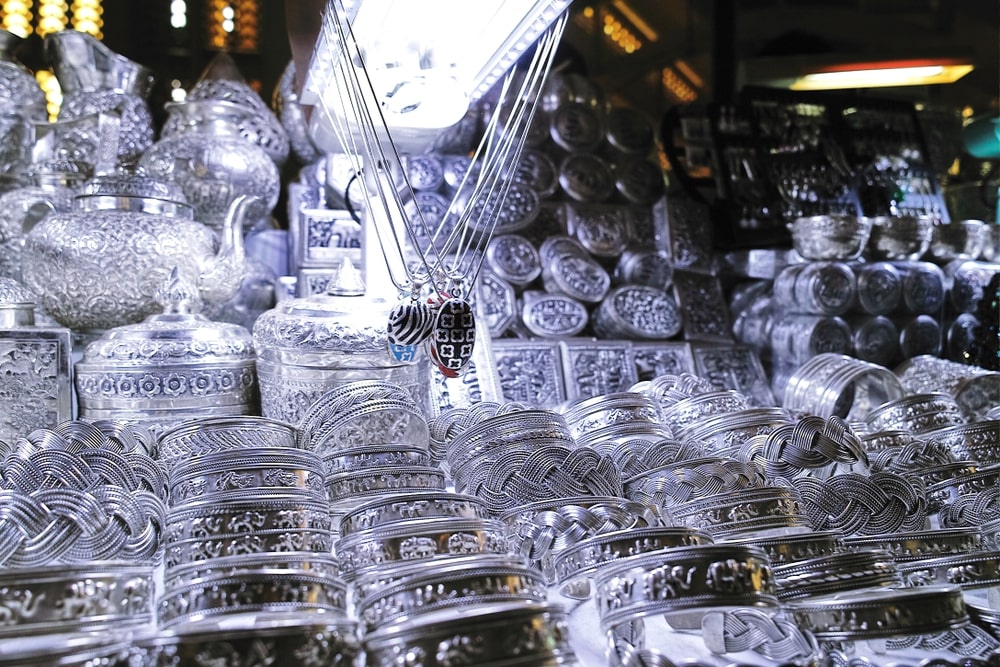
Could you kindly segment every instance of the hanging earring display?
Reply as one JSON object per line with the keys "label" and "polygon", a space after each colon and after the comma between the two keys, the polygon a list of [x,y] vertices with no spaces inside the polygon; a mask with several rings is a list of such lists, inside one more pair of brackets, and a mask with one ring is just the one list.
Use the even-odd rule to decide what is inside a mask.
{"label": "hanging earring display", "polygon": [[[328,112],[339,140],[354,161],[356,174],[366,165],[370,178],[359,178],[370,204],[369,217],[388,267],[390,279],[403,297],[389,314],[387,328],[389,353],[399,362],[416,362],[422,342],[426,342],[428,354],[444,376],[456,377],[471,363],[476,337],[474,306],[462,295],[462,287],[474,285],[485,259],[485,247],[495,234],[512,180],[504,177],[504,166],[516,163],[525,143],[537,100],[566,22],[565,14],[541,38],[529,63],[520,71],[511,72],[500,84],[498,102],[467,170],[445,214],[431,226],[418,206],[410,218],[395,179],[391,178],[392,166],[400,167],[403,187],[413,201],[415,193],[398,152],[359,47],[341,2],[330,4],[335,21],[323,23],[327,31],[331,22],[337,32],[324,34],[343,54],[334,65],[327,85],[338,93],[342,108]],[[418,257],[416,274],[408,265],[406,247]],[[490,206],[475,206],[481,200]],[[520,87],[513,85],[520,77]]]}

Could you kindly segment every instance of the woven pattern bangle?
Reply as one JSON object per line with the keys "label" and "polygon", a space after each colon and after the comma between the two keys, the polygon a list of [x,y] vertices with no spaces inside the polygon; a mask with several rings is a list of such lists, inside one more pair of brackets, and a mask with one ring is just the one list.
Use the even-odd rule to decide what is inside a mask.
{"label": "woven pattern bangle", "polygon": [[[1000,641],[981,628],[971,624],[965,627],[953,629],[946,632],[927,635],[918,635],[887,640],[884,645],[887,651],[927,652],[937,654],[945,653],[957,656],[965,656],[987,660],[996,656],[996,652],[1000,647]],[[970,619],[972,614],[970,609]]]}
{"label": "woven pattern bangle", "polygon": [[605,566],[622,558],[679,547],[694,546],[713,543],[712,537],[708,533],[685,527],[664,526],[649,528],[639,528],[595,535],[553,555],[553,568],[556,582],[561,594],[569,598],[581,600],[589,598],[591,594],[590,579]]}
{"label": "woven pattern bangle", "polygon": [[478,665],[486,667],[521,663],[527,665],[572,665],[576,662],[569,639],[568,620],[564,611],[555,605],[516,603],[482,605],[471,608],[443,623],[433,617],[423,621],[403,621],[387,624],[364,636],[363,644],[368,664],[384,666],[410,663],[430,667],[448,667],[456,665]]}
{"label": "woven pattern bangle", "polygon": [[824,481],[806,477],[796,480],[796,487],[801,495],[803,506],[813,528],[820,530],[837,529],[847,535],[862,534],[867,535],[916,530],[923,527],[926,516],[926,499],[922,488],[916,481],[892,473],[878,472],[867,477],[852,473],[841,474]]}
{"label": "woven pattern bangle", "polygon": [[52,430],[40,429],[15,442],[4,462],[0,485],[0,565],[8,567],[32,567],[54,563],[74,563],[114,560],[144,562],[156,559],[165,518],[166,479],[160,467],[143,452],[144,448],[134,447],[114,423],[106,423],[110,436],[99,427],[81,422],[67,422]]}
{"label": "woven pattern bangle", "polygon": [[713,611],[706,613],[702,620],[701,631],[707,648],[714,654],[721,654],[753,651],[774,661],[789,661],[817,656],[820,652],[814,640],[803,633],[793,622],[779,614],[752,608],[737,608],[724,611]]}
{"label": "woven pattern bangle", "polygon": [[298,421],[299,440],[303,448],[314,451],[321,457],[346,449],[369,445],[406,443],[425,449],[429,447],[429,427],[421,409],[405,387],[379,380],[364,380],[343,384],[318,397]]}
{"label": "woven pattern bangle", "polygon": [[766,436],[758,436],[747,441],[740,450],[740,459],[749,462],[759,462],[763,464],[765,475],[771,480],[790,479],[804,475],[827,477],[838,472],[842,465],[848,468],[857,467],[867,470],[868,458],[859,439],[842,419],[834,416],[826,419],[808,414],[794,423],[778,427]]}
{"label": "woven pattern bangle", "polygon": [[481,553],[507,553],[504,526],[500,521],[446,518],[415,520],[400,526],[391,526],[358,532],[340,539],[335,546],[335,551],[340,564],[341,575],[349,581],[387,563],[410,560],[426,560],[451,556]]}
{"label": "woven pattern bangle", "polygon": [[876,548],[886,550],[896,563],[902,563],[965,553],[980,551],[985,547],[983,536],[978,530],[971,528],[961,528],[907,532],[866,536],[852,536],[844,539],[844,546],[849,549],[863,549]]}
{"label": "woven pattern bangle", "polygon": [[253,617],[252,627],[228,627],[224,630],[216,628],[200,631],[185,627],[182,632],[163,630],[148,637],[134,639],[129,664],[135,667],[154,667],[171,664],[205,664],[209,660],[221,665],[235,665],[247,660],[247,656],[252,656],[262,664],[280,664],[282,660],[293,659],[302,667],[354,667],[360,650],[354,622],[346,619],[307,613],[296,615],[284,613],[278,615],[258,614]]}
{"label": "woven pattern bangle", "polygon": [[594,579],[595,598],[602,627],[606,630],[620,624],[654,614],[665,614],[673,627],[684,627],[689,621],[688,612],[694,611],[700,614],[713,608],[736,606],[776,607],[778,603],[771,568],[763,552],[755,548],[735,545],[702,545],[672,549],[619,560],[601,569]]}
{"label": "woven pattern bangle", "polygon": [[539,572],[522,561],[508,556],[494,555],[478,555],[466,557],[456,557],[429,569],[425,563],[401,563],[382,569],[369,581],[364,577],[356,583],[357,596],[356,613],[364,628],[370,632],[385,624],[403,621],[438,612],[465,610],[476,605],[519,601],[540,604],[546,601],[548,589]]}
{"label": "woven pattern bangle", "polygon": [[961,590],[958,586],[930,586],[918,588],[889,590],[885,589],[867,590],[838,596],[787,602],[785,608],[799,627],[820,640],[845,641],[872,639],[910,635],[923,635],[943,632],[964,626],[969,620]]}
{"label": "woven pattern bangle", "polygon": [[0,573],[0,609],[3,621],[0,625],[0,637],[10,638],[38,634],[106,631],[146,625],[153,620],[153,566],[125,563],[96,562],[84,565],[54,565],[32,568],[5,570]]}
{"label": "woven pattern bangle", "polygon": [[757,488],[766,485],[767,481],[762,472],[757,466],[733,459],[716,457],[708,457],[699,459],[680,461],[646,471],[625,481],[624,490],[627,497],[637,502],[646,503],[668,508],[677,504],[740,489]]}
{"label": "woven pattern bangle", "polygon": [[538,561],[569,547],[584,539],[594,536],[618,531],[662,526],[666,522],[660,508],[615,497],[582,496],[543,501],[518,507],[502,515],[499,519],[506,525],[509,546],[513,552],[532,560]]}
{"label": "woven pattern bangle", "polygon": [[381,528],[405,523],[413,520],[443,518],[476,519],[488,519],[490,515],[483,501],[474,496],[443,491],[414,491],[406,493],[393,494],[387,497],[370,500],[345,513],[340,522],[340,536],[345,537],[361,531]]}

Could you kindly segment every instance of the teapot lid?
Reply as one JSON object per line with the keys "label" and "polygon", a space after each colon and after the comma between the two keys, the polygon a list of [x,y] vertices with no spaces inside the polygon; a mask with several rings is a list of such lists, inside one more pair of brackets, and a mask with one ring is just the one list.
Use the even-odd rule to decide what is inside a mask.
{"label": "teapot lid", "polygon": [[93,171],[93,166],[86,162],[64,158],[58,157],[36,162],[29,166],[27,174],[36,184],[41,185],[64,186],[77,184],[91,178]]}
{"label": "teapot lid", "polygon": [[100,175],[92,178],[83,186],[82,191],[74,200],[75,207],[82,210],[122,209],[193,220],[193,208],[188,203],[180,186],[175,183],[154,178],[139,172]]}
{"label": "teapot lid", "polygon": [[256,348],[262,353],[272,350],[295,350],[303,353],[318,352],[334,352],[350,356],[366,355],[371,363],[378,366],[390,366],[396,363],[389,354],[387,333],[388,313],[392,306],[388,301],[365,293],[360,273],[347,258],[327,285],[325,292],[299,298],[283,300],[260,316],[255,323],[253,333]]}
{"label": "teapot lid", "polygon": [[213,364],[251,361],[256,357],[249,329],[237,324],[212,321],[197,312],[201,305],[197,289],[174,269],[165,285],[156,294],[157,301],[164,309],[163,313],[149,316],[141,322],[109,329],[98,339],[86,346],[81,363],[92,367],[106,365],[149,366],[153,367],[196,364],[200,368]]}

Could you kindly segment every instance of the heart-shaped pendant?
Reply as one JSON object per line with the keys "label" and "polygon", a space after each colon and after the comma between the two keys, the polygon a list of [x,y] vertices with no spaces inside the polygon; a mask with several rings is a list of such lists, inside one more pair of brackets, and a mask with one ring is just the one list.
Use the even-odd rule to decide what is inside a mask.
{"label": "heart-shaped pendant", "polygon": [[407,346],[417,346],[430,336],[435,324],[435,314],[433,306],[411,299],[398,302],[389,313],[387,328],[387,335],[390,345]]}

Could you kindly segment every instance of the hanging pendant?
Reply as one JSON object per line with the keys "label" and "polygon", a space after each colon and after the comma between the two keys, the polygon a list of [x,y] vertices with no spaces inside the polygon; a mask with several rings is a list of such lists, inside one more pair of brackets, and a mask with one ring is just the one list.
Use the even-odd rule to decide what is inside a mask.
{"label": "hanging pendant", "polygon": [[432,333],[429,342],[431,358],[442,373],[448,377],[456,377],[462,372],[472,359],[475,342],[476,330],[473,308],[468,301],[458,298],[448,298],[439,306]]}
{"label": "hanging pendant", "polygon": [[427,303],[423,303],[414,299],[407,299],[400,302],[393,307],[389,314],[387,329],[387,336],[391,345],[415,346],[422,342],[431,335],[435,321],[434,307]]}

